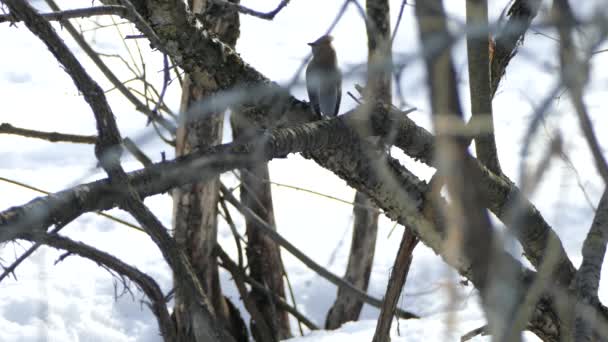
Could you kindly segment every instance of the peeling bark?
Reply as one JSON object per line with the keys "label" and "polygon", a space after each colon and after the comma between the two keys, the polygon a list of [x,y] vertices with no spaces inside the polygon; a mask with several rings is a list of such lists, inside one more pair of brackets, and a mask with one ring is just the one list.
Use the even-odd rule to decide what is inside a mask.
{"label": "peeling bark", "polygon": [[[219,196],[219,175],[206,182],[195,183],[177,188],[173,190],[174,206],[173,218],[174,236],[179,247],[186,253],[219,320],[223,322],[237,340],[246,341],[247,335],[245,326],[236,310],[231,310],[232,306],[222,294],[219,278],[217,261],[212,253],[217,242],[217,204]],[[221,144],[223,129],[224,111],[220,110],[201,118],[195,118],[196,112],[191,110],[192,105],[206,98],[213,96],[219,87],[212,75],[202,78],[206,81],[193,84],[190,74],[186,74],[182,87],[182,101],[176,139],[176,156],[187,155],[194,150]],[[233,48],[238,37],[239,18],[237,12],[219,13],[205,0],[192,0],[188,3],[194,13],[199,13],[204,26]],[[176,319],[181,335],[188,335],[187,327],[192,319],[187,303],[186,304],[177,283],[175,311]]]}

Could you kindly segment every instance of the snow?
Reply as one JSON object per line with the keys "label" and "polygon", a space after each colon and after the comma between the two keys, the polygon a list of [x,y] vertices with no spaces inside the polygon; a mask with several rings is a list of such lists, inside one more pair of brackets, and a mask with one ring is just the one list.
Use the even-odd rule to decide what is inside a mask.
{"label": "snow", "polygon": [[[156,320],[143,302],[145,296],[132,285],[129,293],[108,272],[87,260],[72,256],[54,264],[63,253],[43,246],[18,268],[15,274],[0,283],[0,341],[160,341]],[[67,75],[44,46],[22,23],[15,27],[0,23],[0,44],[6,49],[0,56],[0,121],[27,128],[77,134],[95,134],[95,122],[90,110]],[[399,306],[424,317],[418,320],[401,320],[393,326],[392,341],[454,341],[467,332],[485,324],[476,291],[426,247],[418,246]],[[236,48],[243,58],[268,77],[286,85],[310,49],[305,43],[316,39],[329,27],[342,3],[319,0],[293,1],[271,22],[241,15],[241,37]],[[496,134],[500,160],[506,174],[516,181],[521,163],[520,147],[527,121],[557,79],[556,42],[541,35],[529,34],[519,54],[511,63],[494,101]],[[352,206],[307,192],[276,185],[272,188],[278,232],[315,260],[337,274],[343,274],[348,255],[352,222]],[[0,134],[0,177],[16,180],[52,192],[106,176],[96,168],[92,146],[49,142]],[[594,214],[574,176],[574,170],[558,159],[531,199],[559,235],[575,266],[581,262],[580,248]],[[142,233],[89,212],[61,231],[67,236],[113,254],[152,276],[166,293],[173,287],[170,271],[155,245]],[[604,190],[566,95],[552,103],[551,115],[533,143],[530,164],[544,151],[549,137],[559,131],[585,191],[595,206]],[[269,163],[272,181],[309,189],[351,202],[355,192],[332,173],[303,158],[294,155]],[[336,287],[315,274],[284,250],[282,256],[295,293],[297,308],[321,327],[336,295]],[[124,137],[132,137],[154,161],[174,157],[172,149],[157,139],[152,128],[145,126],[146,119],[115,90],[106,93]],[[365,64],[367,53],[364,25],[355,7],[351,4],[333,33],[342,70]],[[369,294],[382,298],[403,228],[381,216]],[[295,342],[344,341],[371,341],[378,309],[365,305],[359,322],[348,323],[336,331],[317,331],[289,340]],[[607,55],[594,56],[592,78],[585,98],[601,142],[608,132],[608,118],[604,115]],[[409,117],[429,128],[429,106],[421,61],[409,63],[401,83],[407,101],[420,109]],[[132,60],[119,37],[136,32],[128,24],[85,33],[97,52],[122,54],[130,63],[139,65],[138,56]],[[417,53],[419,44],[411,5],[407,5],[395,45],[395,56]],[[136,54],[136,43],[146,57],[147,79],[159,88],[162,83],[162,55],[150,49],[146,40],[130,40],[126,45]],[[0,209],[20,205],[41,194],[0,181]],[[53,25],[93,77],[107,90],[112,86],[59,25]],[[465,48],[460,42],[454,50],[464,110],[469,111]],[[172,201],[168,195],[156,195],[144,200],[167,227],[171,227]],[[5,244],[0,251],[1,262],[6,266],[30,246],[25,242]],[[394,150],[393,154],[422,179],[429,179],[434,171]],[[242,309],[242,303],[229,275],[221,270],[221,282],[226,295]],[[218,240],[232,256],[236,251],[230,230],[222,220]],[[464,2],[445,1],[455,27],[464,17]],[[133,77],[119,59],[105,58],[106,63],[124,80]],[[167,102],[177,111],[180,96],[178,86],[171,86],[166,95]],[[249,0],[241,3],[257,9],[270,10],[276,3]],[[353,84],[364,79],[361,73],[350,74],[342,88],[353,92]],[[131,171],[141,166],[126,154],[123,158],[125,168]],[[302,82],[290,90],[295,97],[307,99]],[[499,1],[491,7],[492,19],[497,17],[507,1]],[[348,96],[343,96],[342,113],[356,105]],[[392,21],[394,25],[400,1],[391,1]],[[117,209],[107,212],[131,222],[135,220]],[[232,187],[238,182],[229,172],[221,179]],[[608,301],[608,292],[603,280],[600,287],[600,299]],[[585,16],[597,1],[588,1],[585,8],[576,8]],[[242,217],[232,212],[241,234],[244,230]],[[61,8],[75,6],[74,1],[60,1]],[[79,20],[83,28],[92,28],[91,20]],[[527,341],[537,340],[531,333],[524,333]],[[293,335],[300,335],[293,320]],[[477,337],[473,341],[484,341],[488,337]],[[45,8],[40,0],[34,5]]]}

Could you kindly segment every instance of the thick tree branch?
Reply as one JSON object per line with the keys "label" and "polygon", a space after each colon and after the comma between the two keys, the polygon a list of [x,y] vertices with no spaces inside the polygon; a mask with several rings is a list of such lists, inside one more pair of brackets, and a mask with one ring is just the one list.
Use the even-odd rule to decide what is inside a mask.
{"label": "thick tree branch", "polygon": [[[314,120],[312,112],[307,104],[289,96],[281,89],[240,59],[234,51],[194,27],[183,5],[161,5],[155,0],[138,2],[140,13],[145,13],[144,19],[149,19],[167,48],[160,46],[159,49],[173,57],[182,67],[196,75],[198,70],[208,70],[212,72],[222,72],[219,85],[220,89],[239,88],[251,88],[252,92],[264,101],[248,98],[261,108],[266,107],[272,109],[255,118],[263,128],[270,122],[276,122],[277,117],[282,118],[279,123],[293,125],[306,121]],[[395,131],[394,145],[404,150],[408,155],[429,165],[434,166],[435,161],[433,153],[435,142],[433,136],[404,115],[389,108],[375,108],[371,123],[373,134],[383,136]],[[499,63],[498,60],[510,59],[516,46],[538,9],[538,0],[526,0],[526,5],[521,1],[516,1],[511,8],[509,21],[499,37],[493,62],[493,82],[499,78],[494,71],[504,67],[507,63]],[[521,228],[516,230],[516,234],[523,246],[527,256],[535,266],[539,265],[547,241],[558,238],[533,205],[522,197],[524,209]],[[510,226],[508,211],[511,204],[521,198],[519,191],[509,179],[503,176],[498,177],[490,173],[473,161],[473,171],[483,185],[481,189],[490,209]],[[574,269],[560,245],[561,261],[557,279],[562,284],[566,284],[573,279]],[[176,32],[185,32],[178,36]],[[205,82],[200,79],[194,82]],[[159,23],[160,18],[166,19]]]}
{"label": "thick tree branch", "polygon": [[594,341],[594,331],[597,320],[596,313],[589,308],[596,307],[599,302],[598,295],[599,283],[608,240],[608,190],[605,190],[597,209],[595,218],[584,242],[582,251],[583,259],[581,266],[577,272],[575,285],[576,289],[576,301],[575,311],[576,315],[575,320],[574,339],[577,341]]}
{"label": "thick tree branch", "polygon": [[480,134],[475,137],[476,154],[479,160],[494,173],[498,175],[502,174],[498,157],[495,139],[491,96],[490,89],[490,63],[488,33],[488,5],[487,0],[466,0],[467,34],[467,45],[468,67],[471,108],[473,118],[482,128]]}
{"label": "thick tree branch", "polygon": [[[348,116],[307,124],[291,129],[274,130],[248,143],[222,145],[172,161],[163,162],[129,174],[131,182],[142,198],[163,192],[177,186],[198,180],[203,181],[221,172],[243,166],[261,159],[298,151],[315,152],[317,162],[323,159],[322,150],[338,152],[345,146],[356,148],[357,134],[346,127],[344,121]],[[423,206],[425,193],[429,191],[428,187],[411,175],[395,161],[389,161],[388,166],[400,186],[372,177],[358,166],[353,170],[354,161],[332,157],[330,152],[321,163],[343,177],[353,186],[369,195],[385,212],[388,216],[402,224],[417,228],[417,233],[425,243],[439,253],[442,251],[442,231],[421,216],[417,207]],[[51,195],[36,199],[23,206],[11,208],[0,213],[0,243],[17,238],[22,234],[44,230],[55,222],[60,222],[70,215],[77,215],[89,211],[109,209],[116,206],[120,196],[113,191],[107,179],[82,185]],[[538,334],[552,336],[560,333],[552,314],[551,300],[543,297],[532,315],[530,328]],[[465,276],[471,272],[470,265],[461,260],[452,264]],[[353,159],[364,152],[348,149],[342,152]],[[256,158],[247,155],[253,150],[257,151]],[[502,194],[511,200],[516,194]]]}

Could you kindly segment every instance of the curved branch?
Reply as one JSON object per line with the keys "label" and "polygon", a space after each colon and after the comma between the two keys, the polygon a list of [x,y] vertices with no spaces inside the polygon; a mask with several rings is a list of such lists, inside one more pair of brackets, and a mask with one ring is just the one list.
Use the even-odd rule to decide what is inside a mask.
{"label": "curved branch", "polygon": [[164,296],[162,291],[154,279],[136,268],[125,263],[108,253],[99,250],[91,246],[81,242],[74,241],[70,239],[56,234],[38,233],[29,233],[21,236],[21,238],[40,244],[44,244],[58,249],[62,249],[90,260],[96,263],[104,266],[126,277],[135,283],[146,295],[151,300],[151,304],[150,308],[156,317],[159,325],[161,334],[165,341],[177,341],[175,327],[166,306]]}

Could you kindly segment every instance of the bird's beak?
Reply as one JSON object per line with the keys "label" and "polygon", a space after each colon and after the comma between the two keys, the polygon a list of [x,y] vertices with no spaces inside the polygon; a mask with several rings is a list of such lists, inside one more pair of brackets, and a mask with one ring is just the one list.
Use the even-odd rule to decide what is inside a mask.
{"label": "bird's beak", "polygon": [[307,43],[307,45],[311,46],[315,46],[316,45],[315,42],[311,42],[313,43]]}

